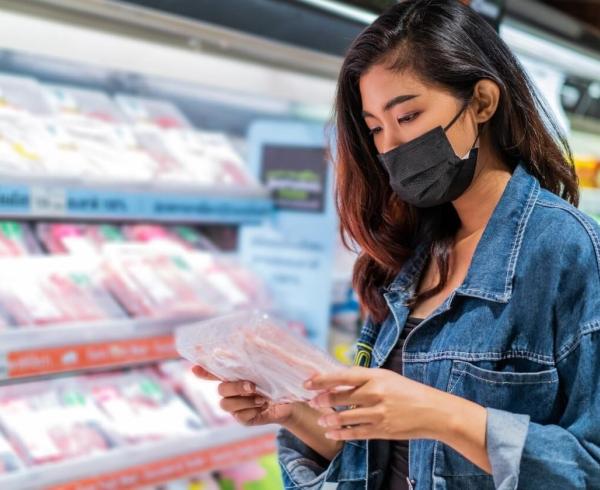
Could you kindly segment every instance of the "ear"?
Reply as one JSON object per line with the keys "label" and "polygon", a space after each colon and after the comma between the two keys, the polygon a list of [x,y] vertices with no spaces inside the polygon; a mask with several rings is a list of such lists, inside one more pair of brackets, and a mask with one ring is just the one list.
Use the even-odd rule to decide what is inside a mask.
{"label": "ear", "polygon": [[487,79],[482,79],[475,85],[473,96],[473,109],[475,113],[477,123],[484,123],[491,119],[498,107],[500,95],[500,90],[498,86],[494,81]]}

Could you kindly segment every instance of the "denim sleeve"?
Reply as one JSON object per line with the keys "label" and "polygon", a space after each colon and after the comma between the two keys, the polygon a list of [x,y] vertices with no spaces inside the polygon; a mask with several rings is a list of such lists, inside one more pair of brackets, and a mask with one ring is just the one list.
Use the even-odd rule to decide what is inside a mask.
{"label": "denim sleeve", "polygon": [[486,444],[495,486],[498,490],[533,489],[555,490],[570,488],[600,488],[600,319],[585,326],[557,360],[557,368],[565,393],[565,408],[559,422],[555,425],[543,425],[530,422],[529,416],[487,408]]}
{"label": "denim sleeve", "polygon": [[286,429],[281,428],[278,434],[277,442],[278,444],[278,454],[285,490],[301,488],[307,490],[313,490],[322,489],[325,483],[325,479],[330,470],[330,466],[337,464],[337,458],[330,462],[324,458],[308,446]]}

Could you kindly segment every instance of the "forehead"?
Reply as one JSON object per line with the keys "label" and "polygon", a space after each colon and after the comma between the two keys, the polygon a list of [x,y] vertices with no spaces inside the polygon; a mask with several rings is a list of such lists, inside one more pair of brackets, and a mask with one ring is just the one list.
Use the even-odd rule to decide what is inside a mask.
{"label": "forehead", "polygon": [[400,95],[412,94],[415,95],[424,95],[433,89],[424,84],[411,70],[393,71],[387,68],[382,64],[376,64],[363,74],[359,81],[359,85],[363,109],[369,111],[373,111],[380,110],[383,105],[391,98]]}

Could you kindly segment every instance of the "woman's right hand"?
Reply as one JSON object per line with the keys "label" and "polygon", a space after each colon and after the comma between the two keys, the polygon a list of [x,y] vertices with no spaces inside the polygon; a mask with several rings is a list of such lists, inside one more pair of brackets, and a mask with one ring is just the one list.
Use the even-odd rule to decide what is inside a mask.
{"label": "woman's right hand", "polygon": [[[276,404],[264,397],[257,394],[255,385],[248,381],[237,381],[235,382],[221,382],[218,388],[219,394],[223,397],[221,401],[221,407],[228,412],[241,424],[247,426],[255,426],[275,423],[286,426],[291,420],[296,404]],[[194,366],[193,371],[195,375],[203,379],[216,380],[219,379],[199,366]]]}

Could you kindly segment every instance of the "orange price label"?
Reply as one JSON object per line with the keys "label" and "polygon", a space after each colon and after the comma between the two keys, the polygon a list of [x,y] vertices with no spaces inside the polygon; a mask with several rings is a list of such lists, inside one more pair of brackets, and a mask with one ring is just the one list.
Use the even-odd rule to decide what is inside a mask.
{"label": "orange price label", "polygon": [[276,449],[275,436],[271,434],[195,452],[142,465],[137,466],[109,474],[99,475],[86,479],[51,487],[46,490],[128,490],[161,483],[218,469],[222,469],[242,462],[255,459],[265,455],[273,453]]}
{"label": "orange price label", "polygon": [[172,358],[177,356],[172,335],[166,335],[146,338],[131,339],[56,347],[14,351],[7,354],[8,377],[15,378],[86,369],[150,361]]}

